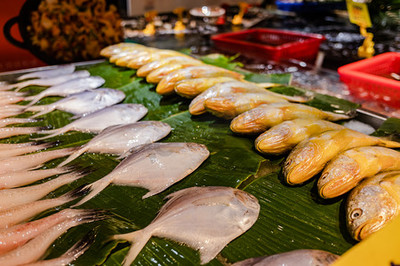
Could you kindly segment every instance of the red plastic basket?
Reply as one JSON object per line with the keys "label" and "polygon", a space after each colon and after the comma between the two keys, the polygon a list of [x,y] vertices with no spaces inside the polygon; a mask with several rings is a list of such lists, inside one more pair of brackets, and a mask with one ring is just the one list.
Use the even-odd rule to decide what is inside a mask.
{"label": "red plastic basket", "polygon": [[389,52],[359,61],[340,67],[338,71],[341,81],[347,84],[351,93],[358,98],[383,102],[394,107],[400,107],[400,81],[390,78],[390,74],[393,73],[400,74],[400,53],[394,52]]}
{"label": "red plastic basket", "polygon": [[237,32],[218,34],[211,37],[216,47],[223,51],[230,52],[239,53],[247,57],[259,60],[269,60],[280,61],[284,59],[296,59],[311,62],[315,61],[321,42],[325,40],[324,36],[317,34],[309,34],[290,31],[261,28],[257,28],[255,29],[245,30]]}

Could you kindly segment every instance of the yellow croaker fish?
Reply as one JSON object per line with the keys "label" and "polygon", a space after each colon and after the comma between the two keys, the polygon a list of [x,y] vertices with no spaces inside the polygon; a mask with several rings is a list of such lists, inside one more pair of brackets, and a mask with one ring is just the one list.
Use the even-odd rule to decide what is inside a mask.
{"label": "yellow croaker fish", "polygon": [[171,57],[174,56],[187,56],[179,52],[172,50],[159,50],[154,52],[153,51],[148,54],[149,55],[144,55],[138,56],[130,60],[127,66],[127,67],[135,69],[137,69],[143,66],[148,63],[165,58]]}
{"label": "yellow croaker fish", "polygon": [[194,66],[183,69],[176,70],[163,78],[159,83],[156,88],[156,92],[160,94],[168,94],[172,93],[177,82],[185,79],[189,79],[203,77],[218,77],[223,76],[228,77],[232,77],[236,79],[243,79],[244,77],[242,74],[222,68],[217,67],[208,65],[202,65],[198,66]]}
{"label": "yellow croaker fish", "polygon": [[327,120],[334,121],[351,118],[347,115],[334,113],[320,110],[316,108],[302,104],[290,103],[275,103],[271,104],[264,104],[241,114],[232,120],[230,127],[234,133],[249,134],[262,133],[271,127],[279,124],[284,121],[300,118],[322,119]]}
{"label": "yellow croaker fish", "polygon": [[346,218],[348,231],[354,239],[361,241],[373,233],[379,230],[398,215],[400,210],[400,171],[389,171],[366,179],[353,189],[349,195],[346,205]]}
{"label": "yellow croaker fish", "polygon": [[352,130],[346,128],[346,129],[328,131],[300,142],[290,153],[285,162],[283,169],[283,173],[288,184],[300,184],[308,180],[321,171],[327,162],[334,158],[335,156],[344,151],[352,148],[364,146],[374,146],[372,145],[396,148],[400,148],[400,142],[391,141],[371,136]]}
{"label": "yellow croaker fish", "polygon": [[117,44],[108,46],[104,48],[100,51],[100,55],[106,57],[111,57],[112,55],[120,53],[124,51],[129,50],[133,51],[134,50],[144,49],[148,48],[144,46],[139,44],[133,43],[119,43]]}
{"label": "yellow croaker fish", "polygon": [[314,136],[329,130],[336,130],[344,128],[343,126],[325,120],[305,119],[295,119],[293,120],[285,121],[271,128],[259,136],[255,141],[255,146],[258,151],[262,153],[277,155],[290,151],[295,146],[302,141],[312,136]]}
{"label": "yellow croaker fish", "polygon": [[147,49],[141,49],[139,50],[127,51],[117,54],[114,55],[109,58],[109,62],[117,65],[123,67],[127,67],[127,66],[131,60],[139,56],[145,55],[149,55],[152,51]]}
{"label": "yellow croaker fish", "polygon": [[146,80],[149,83],[157,83],[161,81],[162,79],[175,71],[189,67],[203,65],[205,64],[200,61],[186,61],[188,62],[175,63],[169,64],[161,67],[151,72],[147,75]]}
{"label": "yellow croaker fish", "polygon": [[176,83],[174,89],[177,94],[183,97],[190,98],[190,99],[195,97],[209,88],[217,84],[227,82],[235,81],[235,79],[230,77],[213,77],[209,78],[199,78],[183,80]]}
{"label": "yellow croaker fish", "polygon": [[136,75],[140,77],[145,77],[151,73],[149,72],[151,72],[164,66],[171,64],[179,63],[196,62],[200,64],[202,62],[201,61],[191,57],[185,55],[181,55],[179,56],[171,56],[166,58],[158,59],[160,60],[155,60],[142,66],[137,70]]}
{"label": "yellow croaker fish", "polygon": [[385,171],[400,170],[400,152],[385,147],[369,146],[367,147],[361,147],[350,149],[340,154],[330,161],[324,169],[318,182],[318,186],[319,194],[324,198],[331,198],[339,196],[349,191],[357,185],[364,178],[376,175],[377,173]]}
{"label": "yellow croaker fish", "polygon": [[[219,83],[211,87],[197,96],[197,97],[193,99],[189,106],[189,112],[193,115],[198,115],[202,114],[206,112],[205,103],[208,99],[209,100],[221,97],[228,97],[232,95],[237,96],[236,98],[247,99],[247,103],[249,106],[249,99],[254,98],[252,99],[257,99],[257,97],[269,102],[286,102],[290,100],[295,101],[303,101],[304,97],[288,96],[272,92],[265,89],[259,86],[255,83],[248,82],[239,80],[229,82]],[[250,94],[249,96],[245,96],[245,94]],[[210,108],[211,110],[211,103]]]}

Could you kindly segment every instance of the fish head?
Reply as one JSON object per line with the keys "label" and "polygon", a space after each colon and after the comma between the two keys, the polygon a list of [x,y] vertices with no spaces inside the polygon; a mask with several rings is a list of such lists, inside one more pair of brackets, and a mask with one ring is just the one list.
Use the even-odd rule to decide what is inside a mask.
{"label": "fish head", "polygon": [[236,112],[234,99],[230,97],[215,97],[213,98],[207,99],[204,103],[204,107],[205,107],[207,111],[216,116],[221,117],[226,119],[230,119],[234,118],[237,114]]}
{"label": "fish head", "polygon": [[373,183],[365,185],[364,184],[371,179],[367,179],[351,192],[347,201],[346,214],[347,227],[353,238],[359,241],[364,239],[381,228],[397,214],[397,202],[377,183]]}
{"label": "fish head", "polygon": [[240,228],[244,231],[248,230],[255,222],[257,220],[260,210],[260,206],[257,198],[254,196],[244,191],[235,188],[233,192],[236,199],[240,204],[235,205],[243,212],[243,215],[237,216],[239,220],[237,224],[238,224]]}
{"label": "fish head", "polygon": [[358,163],[353,159],[349,157],[343,155],[339,155],[326,166],[321,175],[318,181],[318,190],[321,197],[326,198],[331,198],[339,196],[349,191],[356,186],[360,179],[360,167]]}
{"label": "fish head", "polygon": [[269,153],[278,154],[286,151],[286,147],[289,145],[288,141],[293,134],[292,125],[291,121],[286,121],[272,128],[259,136],[255,141],[255,145],[257,150],[264,153]]}

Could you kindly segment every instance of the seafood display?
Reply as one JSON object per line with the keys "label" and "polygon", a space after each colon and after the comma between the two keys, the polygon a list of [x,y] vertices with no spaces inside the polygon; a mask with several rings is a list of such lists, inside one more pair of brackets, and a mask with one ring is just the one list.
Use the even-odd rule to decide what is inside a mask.
{"label": "seafood display", "polygon": [[56,66],[52,69],[47,70],[35,71],[24,74],[16,78],[19,81],[27,79],[32,79],[36,78],[43,79],[51,78],[56,76],[70,74],[75,71],[75,65],[71,64],[66,64],[68,65],[60,65]]}
{"label": "seafood display", "polygon": [[161,208],[157,217],[145,228],[135,232],[114,236],[115,239],[122,239],[131,242],[132,246],[125,258],[123,265],[131,265],[144,246],[152,236],[168,238],[187,245],[192,248],[200,252],[201,263],[204,264],[213,259],[222,249],[226,245],[231,241],[245,232],[254,224],[258,217],[260,209],[258,201],[255,197],[241,190],[225,187],[193,187],[178,191],[168,196],[168,202]]}

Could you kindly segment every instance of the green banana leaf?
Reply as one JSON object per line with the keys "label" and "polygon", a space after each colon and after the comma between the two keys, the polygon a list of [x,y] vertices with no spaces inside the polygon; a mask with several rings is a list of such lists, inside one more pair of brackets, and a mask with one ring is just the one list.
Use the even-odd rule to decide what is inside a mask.
{"label": "green banana leaf", "polygon": [[[146,227],[155,217],[165,201],[165,196],[181,189],[194,186],[227,186],[240,188],[258,197],[261,207],[259,219],[251,229],[227,245],[217,257],[208,265],[224,265],[252,257],[268,255],[296,249],[321,249],[340,255],[357,243],[347,234],[344,216],[344,197],[327,201],[318,197],[315,180],[311,180],[304,185],[291,187],[283,183],[280,171],[284,157],[265,157],[256,152],[254,148],[254,138],[235,135],[229,130],[229,122],[207,114],[200,116],[191,116],[187,110],[189,101],[176,95],[168,96],[160,96],[155,91],[155,85],[146,83],[143,79],[135,76],[134,70],[117,67],[106,62],[84,67],[93,75],[99,75],[106,79],[105,87],[120,89],[126,93],[125,103],[140,103],[150,109],[144,120],[160,120],[170,124],[173,129],[170,135],[162,141],[167,142],[195,142],[205,144],[212,154],[196,171],[181,181],[159,194],[143,200],[146,189],[111,185],[94,198],[80,207],[83,208],[109,210],[109,219],[74,227],[56,241],[46,254],[46,259],[57,257],[90,232],[96,233],[96,239],[92,246],[80,257],[75,261],[73,265],[120,265],[129,248],[129,243],[112,240],[114,234],[126,233]],[[135,261],[134,265],[199,265],[200,261],[198,252],[171,240],[152,237]],[[110,155],[86,153],[72,162],[74,169],[88,172],[84,177],[51,193],[48,197],[55,197],[99,179],[112,171],[119,161],[115,156]],[[359,106],[353,103],[321,95],[315,95],[315,99],[308,104],[330,111],[333,109],[350,112]],[[82,145],[91,139],[92,135],[75,132],[69,132],[48,140],[50,142],[55,141],[55,149]],[[68,124],[72,115],[59,111],[55,111],[44,116],[43,120],[29,125],[57,128]],[[278,87],[275,91],[288,94],[300,94],[305,92],[300,89],[290,87]],[[11,137],[0,142],[18,142],[29,141],[29,136]],[[23,90],[35,94],[44,88],[31,86]],[[43,168],[55,167],[63,159],[56,159],[46,164]],[[69,206],[67,205],[40,214],[37,218],[47,215]],[[39,104],[47,104],[58,99],[57,97],[46,97]]]}

